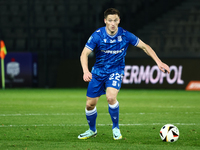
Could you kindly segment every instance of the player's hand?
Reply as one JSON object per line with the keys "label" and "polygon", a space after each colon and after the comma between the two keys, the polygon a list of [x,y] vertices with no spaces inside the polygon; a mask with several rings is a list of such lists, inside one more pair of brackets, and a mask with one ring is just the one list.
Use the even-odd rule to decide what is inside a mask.
{"label": "player's hand", "polygon": [[162,63],[158,64],[159,69],[163,72],[166,73],[164,72],[168,72],[169,75],[170,71],[170,70],[168,65],[164,63],[160,62]]}
{"label": "player's hand", "polygon": [[86,82],[90,82],[92,78],[92,74],[89,72],[87,72],[83,74],[83,80]]}

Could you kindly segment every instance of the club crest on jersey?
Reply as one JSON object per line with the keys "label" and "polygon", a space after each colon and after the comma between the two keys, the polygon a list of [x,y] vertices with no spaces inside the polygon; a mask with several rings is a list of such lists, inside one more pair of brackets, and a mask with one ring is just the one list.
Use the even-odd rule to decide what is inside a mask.
{"label": "club crest on jersey", "polygon": [[118,41],[121,42],[122,41],[122,37],[120,36],[118,36]]}

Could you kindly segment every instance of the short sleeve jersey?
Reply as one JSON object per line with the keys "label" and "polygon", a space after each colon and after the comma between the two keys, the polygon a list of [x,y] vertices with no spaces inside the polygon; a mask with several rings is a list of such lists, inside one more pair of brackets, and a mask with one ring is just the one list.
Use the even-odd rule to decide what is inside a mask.
{"label": "short sleeve jersey", "polygon": [[94,74],[102,76],[102,75],[106,75],[112,73],[117,72],[121,74],[124,74],[125,60],[126,52],[129,45],[130,44],[134,45],[132,46],[137,46],[139,42],[139,38],[130,32],[120,27],[118,27],[118,32],[113,36],[109,35],[106,31],[106,27],[102,27],[98,29],[90,36],[85,46],[89,49],[93,51],[95,48],[96,61],[93,67],[91,72]]}

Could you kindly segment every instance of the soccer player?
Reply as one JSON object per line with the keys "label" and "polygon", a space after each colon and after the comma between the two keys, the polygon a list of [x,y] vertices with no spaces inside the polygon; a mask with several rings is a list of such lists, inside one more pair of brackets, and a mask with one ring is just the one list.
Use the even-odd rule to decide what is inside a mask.
{"label": "soccer player", "polygon": [[[89,129],[83,133],[78,136],[79,139],[86,139],[97,135],[96,122],[97,114],[97,110],[96,105],[101,95],[106,94],[108,105],[108,110],[113,124],[112,129],[113,135],[113,139],[116,140],[123,139],[119,127],[119,103],[117,99],[117,96],[120,89],[123,77],[125,64],[125,57],[128,46],[131,44],[141,49],[154,60],[161,71],[170,73],[170,70],[168,66],[160,60],[156,54],[150,46],[146,44],[140,39],[136,36],[130,32],[118,26],[120,22],[120,12],[113,8],[108,8],[104,13],[104,22],[106,26],[98,29],[91,35],[86,44],[81,54],[80,60],[83,71],[83,79],[85,82],[89,82],[87,92],[86,108],[85,109],[86,117],[89,125]],[[88,56],[95,48],[96,61],[90,73],[88,66]]]}

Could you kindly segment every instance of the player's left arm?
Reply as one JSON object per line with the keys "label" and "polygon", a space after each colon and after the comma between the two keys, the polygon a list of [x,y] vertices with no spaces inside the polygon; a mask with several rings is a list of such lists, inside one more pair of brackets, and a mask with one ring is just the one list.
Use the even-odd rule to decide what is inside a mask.
{"label": "player's left arm", "polygon": [[151,57],[152,57],[152,58],[157,64],[159,68],[162,72],[165,72],[165,69],[169,74],[170,72],[170,70],[168,65],[164,63],[160,60],[155,52],[149,45],[145,43],[141,40],[139,38],[139,42],[137,46],[135,46],[143,50],[144,50],[145,53]]}

